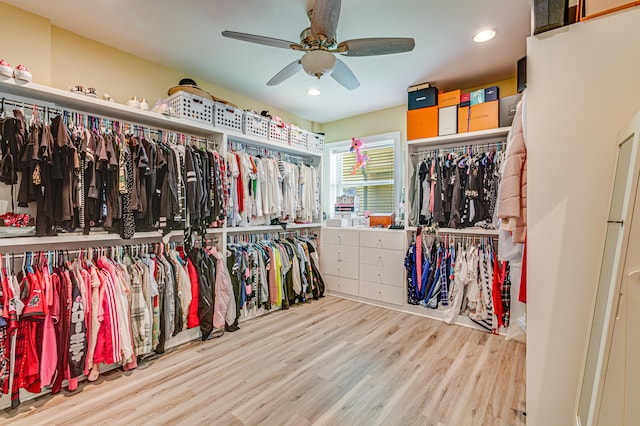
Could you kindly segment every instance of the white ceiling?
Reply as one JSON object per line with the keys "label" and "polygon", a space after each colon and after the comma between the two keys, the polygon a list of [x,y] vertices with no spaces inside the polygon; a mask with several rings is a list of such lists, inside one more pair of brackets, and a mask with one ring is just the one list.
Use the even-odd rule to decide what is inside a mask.
{"label": "white ceiling", "polygon": [[[414,37],[416,46],[413,52],[373,57],[341,57],[360,80],[361,87],[349,92],[331,78],[316,79],[301,72],[278,86],[268,87],[265,83],[281,69],[301,56],[300,52],[244,42],[221,37],[222,30],[250,33],[299,42],[299,33],[310,24],[305,12],[309,0],[82,0],[2,0],[18,7],[50,19],[54,25],[144,58],[182,71],[196,79],[205,80],[307,119],[321,123],[405,103],[407,86],[427,81],[444,90],[480,85],[514,76],[518,59],[526,54],[526,38],[530,33],[530,0],[343,0],[337,32],[338,41],[369,37]],[[498,36],[487,44],[477,44],[472,41],[473,33],[485,27],[498,28]],[[314,97],[308,96],[305,91],[312,87],[321,89],[322,95]]]}

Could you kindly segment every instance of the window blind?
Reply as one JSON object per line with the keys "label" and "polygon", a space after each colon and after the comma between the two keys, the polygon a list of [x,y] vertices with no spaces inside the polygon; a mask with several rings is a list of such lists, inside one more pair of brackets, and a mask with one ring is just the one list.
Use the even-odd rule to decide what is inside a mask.
{"label": "window blind", "polygon": [[360,201],[359,214],[363,214],[366,210],[376,213],[391,213],[394,209],[394,147],[390,145],[377,148],[371,148],[364,151],[369,158],[364,169],[359,168],[353,176],[352,171],[356,161],[356,154],[348,152],[340,155],[338,171],[341,170],[340,183],[342,191],[349,188],[353,188],[358,196]]}

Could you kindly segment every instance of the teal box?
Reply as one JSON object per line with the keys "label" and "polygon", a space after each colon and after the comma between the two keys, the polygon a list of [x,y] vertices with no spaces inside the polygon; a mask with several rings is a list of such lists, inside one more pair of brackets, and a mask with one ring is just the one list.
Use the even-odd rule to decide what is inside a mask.
{"label": "teal box", "polygon": [[470,93],[470,104],[473,105],[480,104],[485,102],[485,89],[479,89],[481,90],[477,90]]}

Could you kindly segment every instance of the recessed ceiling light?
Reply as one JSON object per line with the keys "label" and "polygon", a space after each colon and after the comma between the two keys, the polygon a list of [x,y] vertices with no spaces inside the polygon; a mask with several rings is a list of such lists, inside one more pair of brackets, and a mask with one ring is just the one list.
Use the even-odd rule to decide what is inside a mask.
{"label": "recessed ceiling light", "polygon": [[473,39],[475,43],[476,42],[480,43],[488,41],[492,39],[496,36],[497,32],[497,30],[493,29],[486,29],[481,31],[480,31],[474,35]]}
{"label": "recessed ceiling light", "polygon": [[321,93],[320,90],[313,88],[307,90],[307,94],[311,96],[316,96],[320,94]]}

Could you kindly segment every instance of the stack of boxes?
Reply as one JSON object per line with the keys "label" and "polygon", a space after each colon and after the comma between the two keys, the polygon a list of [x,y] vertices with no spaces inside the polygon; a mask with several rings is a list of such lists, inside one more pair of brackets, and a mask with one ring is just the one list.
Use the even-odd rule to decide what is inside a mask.
{"label": "stack of boxes", "polygon": [[456,134],[510,126],[513,120],[517,103],[522,95],[518,94],[500,99],[498,86],[493,86],[473,91],[469,93],[461,93],[461,90],[439,93],[438,89],[427,82],[408,89],[407,139],[411,140]]}

